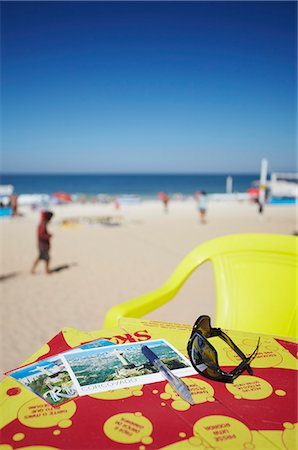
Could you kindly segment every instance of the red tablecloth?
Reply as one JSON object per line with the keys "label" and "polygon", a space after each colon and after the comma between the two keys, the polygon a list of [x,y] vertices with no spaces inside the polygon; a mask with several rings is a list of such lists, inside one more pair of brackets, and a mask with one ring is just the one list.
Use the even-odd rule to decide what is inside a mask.
{"label": "red tablecloth", "polygon": [[[1,431],[0,450],[24,449],[33,450],[67,449],[71,450],[96,449],[138,450],[199,448],[240,449],[297,449],[297,343],[290,339],[262,336],[259,352],[252,364],[254,376],[242,375],[232,384],[213,382],[196,375],[184,379],[190,387],[197,405],[191,406],[179,398],[166,381],[81,397],[56,408],[52,407],[8,376],[0,385],[1,402],[0,411],[0,421]],[[186,355],[186,345],[192,326],[131,319],[125,319],[118,330],[103,330],[87,333],[72,329],[64,329],[26,362],[31,362],[58,353],[96,338],[105,337],[119,343],[164,338]],[[247,333],[227,332],[246,354],[250,354],[258,336]],[[221,341],[217,341],[221,364],[227,368],[238,365],[229,347]]]}

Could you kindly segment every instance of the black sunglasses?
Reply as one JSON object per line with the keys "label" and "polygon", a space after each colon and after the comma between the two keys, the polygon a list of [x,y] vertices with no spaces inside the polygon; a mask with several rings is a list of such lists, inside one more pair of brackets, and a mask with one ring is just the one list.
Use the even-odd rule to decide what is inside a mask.
{"label": "black sunglasses", "polygon": [[[198,318],[193,328],[187,347],[188,354],[191,362],[196,371],[206,378],[227,383],[232,383],[245,369],[250,375],[254,374],[249,364],[253,360],[257,353],[259,347],[260,337],[255,349],[251,355],[247,357],[243,353],[226,333],[225,333],[219,328],[211,328],[211,321],[209,316],[203,315]],[[210,342],[206,339],[217,336],[227,343],[243,361],[240,364],[230,372],[225,372],[219,367],[217,352]]]}

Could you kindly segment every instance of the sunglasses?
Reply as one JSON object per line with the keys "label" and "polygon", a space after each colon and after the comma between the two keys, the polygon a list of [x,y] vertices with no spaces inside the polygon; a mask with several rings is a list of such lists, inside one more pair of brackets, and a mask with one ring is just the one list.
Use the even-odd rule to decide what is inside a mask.
{"label": "sunglasses", "polygon": [[[215,328],[211,327],[211,320],[209,316],[203,315],[198,318],[193,328],[187,347],[188,354],[193,367],[200,374],[205,377],[213,380],[227,383],[231,383],[245,370],[251,375],[253,375],[253,371],[249,365],[256,355],[259,347],[260,337],[255,349],[251,355],[247,357],[244,354],[228,335],[219,328]],[[217,336],[229,345],[241,359],[242,361],[239,365],[230,372],[225,372],[219,367],[217,352],[207,338]]]}

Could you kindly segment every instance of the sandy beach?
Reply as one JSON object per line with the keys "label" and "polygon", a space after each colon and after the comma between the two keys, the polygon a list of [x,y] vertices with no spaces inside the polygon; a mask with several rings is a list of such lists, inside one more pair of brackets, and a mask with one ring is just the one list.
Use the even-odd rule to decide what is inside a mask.
{"label": "sandy beach", "polygon": [[[160,286],[169,276],[186,254],[198,245],[212,238],[226,234],[252,232],[291,234],[296,231],[295,205],[267,205],[263,216],[258,215],[256,205],[248,202],[210,202],[206,226],[199,223],[195,201],[171,201],[168,214],[164,213],[162,206],[159,201],[148,201],[135,205],[123,205],[116,211],[113,204],[57,205],[50,209],[56,214],[48,229],[53,233],[51,256],[51,268],[57,271],[49,275],[44,275],[44,268],[41,263],[35,276],[30,274],[30,268],[37,255],[36,242],[36,230],[40,213],[27,207],[21,207],[22,218],[0,218],[1,243],[1,340],[1,372],[17,367],[28,357],[62,328],[66,326],[88,331],[102,328],[105,315],[110,307],[148,292]],[[207,263],[194,273],[174,300],[147,316],[152,319],[193,324],[198,315],[206,313],[214,317],[215,301],[215,289],[211,265]],[[86,222],[74,227],[61,227],[61,221],[72,218],[93,218],[111,216],[121,224],[109,226]]]}

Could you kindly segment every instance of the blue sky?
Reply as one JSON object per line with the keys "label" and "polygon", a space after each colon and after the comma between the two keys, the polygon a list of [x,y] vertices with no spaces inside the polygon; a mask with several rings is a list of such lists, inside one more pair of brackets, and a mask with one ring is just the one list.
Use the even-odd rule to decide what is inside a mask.
{"label": "blue sky", "polygon": [[31,364],[29,365],[16,370],[15,372],[10,373],[10,376],[12,376],[16,379],[18,379],[32,375],[37,374],[39,371],[39,367],[43,367],[47,369],[51,369],[56,366],[56,362],[60,362],[61,364],[61,359],[58,357],[52,357],[51,359],[47,359],[36,362],[38,363]]}
{"label": "blue sky", "polygon": [[261,157],[268,157],[270,170],[296,170],[296,74],[296,2],[290,2],[77,2],[1,2],[2,40],[2,172],[27,173],[65,172],[76,173],[150,173],[259,172]]}

